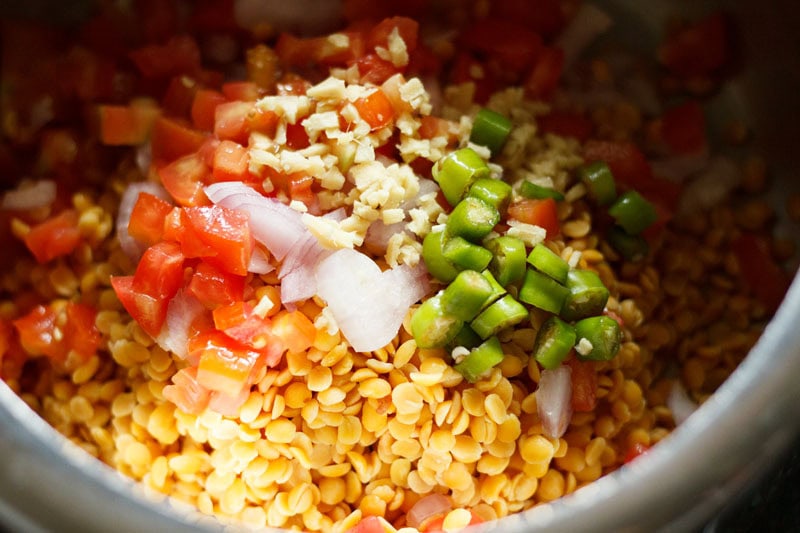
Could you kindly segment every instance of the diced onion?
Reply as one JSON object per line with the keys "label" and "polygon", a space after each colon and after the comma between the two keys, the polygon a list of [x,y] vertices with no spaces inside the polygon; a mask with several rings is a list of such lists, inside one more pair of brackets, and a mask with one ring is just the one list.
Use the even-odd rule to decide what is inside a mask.
{"label": "diced onion", "polygon": [[48,206],[54,201],[56,197],[57,187],[55,182],[51,180],[40,180],[30,185],[26,184],[5,193],[0,204],[0,208],[10,210],[28,210]]}
{"label": "diced onion", "polygon": [[245,386],[237,396],[231,396],[218,391],[211,392],[208,405],[210,409],[225,416],[233,417],[237,417],[240,413],[241,408],[249,397],[251,391],[249,386]]}
{"label": "diced onion", "polygon": [[551,370],[542,370],[536,393],[537,411],[546,435],[553,438],[559,438],[564,434],[570,422],[572,413],[571,402],[572,389],[571,380],[571,369],[565,365]]}
{"label": "diced onion", "polygon": [[273,271],[275,268],[269,261],[268,254],[264,250],[257,246],[253,250],[248,268],[248,271],[255,274],[266,274]]}
{"label": "diced onion", "polygon": [[683,423],[699,406],[692,400],[683,386],[677,379],[673,384],[666,402],[672,413],[676,425]]}
{"label": "diced onion", "polygon": [[191,294],[182,289],[173,297],[168,306],[165,322],[156,340],[157,344],[165,350],[173,353],[181,359],[187,359],[187,345],[191,323],[204,311],[204,305]]}
{"label": "diced onion", "polygon": [[448,497],[437,493],[433,493],[422,498],[415,503],[408,512],[406,516],[406,522],[409,527],[418,528],[428,519],[448,513],[452,508],[452,502]]}
{"label": "diced onion", "polygon": [[167,201],[172,201],[166,190],[159,184],[152,182],[143,181],[130,184],[124,192],[120,202],[116,223],[117,236],[123,251],[129,257],[134,260],[139,258],[144,251],[145,247],[128,234],[128,227],[133,208],[141,192],[146,192]]}

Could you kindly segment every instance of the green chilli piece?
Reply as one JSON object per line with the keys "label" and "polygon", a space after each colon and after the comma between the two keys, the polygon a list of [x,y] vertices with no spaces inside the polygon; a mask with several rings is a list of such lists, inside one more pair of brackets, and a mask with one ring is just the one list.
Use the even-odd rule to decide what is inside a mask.
{"label": "green chilli piece", "polygon": [[552,188],[541,186],[525,179],[519,186],[519,194],[524,197],[531,199],[543,199],[552,198],[557,201],[563,201],[565,197],[562,193]]}
{"label": "green chilli piece", "polygon": [[447,344],[447,348],[450,350],[460,346],[469,349],[473,348],[481,344],[482,340],[468,324],[464,324],[452,340]]}
{"label": "green chilli piece", "polygon": [[448,217],[445,227],[445,232],[448,238],[456,236],[460,236],[472,242],[478,242],[491,232],[494,227],[500,220],[500,215],[497,209],[491,205],[478,198],[468,196],[456,205]]}
{"label": "green chilli piece", "polygon": [[442,297],[441,293],[425,301],[414,311],[410,322],[411,332],[419,348],[433,348],[445,346],[456,336],[463,325],[463,321],[444,311],[442,303]]}
{"label": "green chilli piece", "polygon": [[510,120],[502,115],[489,109],[483,108],[475,116],[470,136],[470,141],[475,144],[488,147],[493,156],[499,153],[506,141],[512,128],[512,124]]}
{"label": "green chilli piece", "polygon": [[616,199],[617,195],[616,191],[615,180],[611,171],[607,164],[603,161],[596,161],[581,167],[578,171],[578,176],[587,188],[588,194],[598,205],[603,206],[610,204]]}
{"label": "green chilli piece", "polygon": [[457,236],[451,238],[444,243],[442,251],[445,258],[449,261],[457,268],[463,270],[472,270],[481,271],[487,267],[492,259],[492,253],[487,249],[477,244],[472,243],[461,237]]}
{"label": "green chilli piece", "polygon": [[566,286],[568,293],[559,314],[564,320],[573,321],[601,314],[609,297],[609,292],[597,274],[593,271],[580,269],[573,269],[568,272]]}
{"label": "green chilli piece", "polygon": [[609,244],[627,260],[635,262],[640,260],[647,256],[649,252],[649,246],[646,240],[640,235],[630,235],[625,230],[618,226],[613,226],[608,232],[606,237]]}
{"label": "green chilli piece", "polygon": [[470,327],[483,339],[486,339],[502,330],[520,323],[529,316],[528,310],[510,295],[507,294],[486,308],[470,323]]}
{"label": "green chilli piece", "polygon": [[526,251],[524,242],[520,239],[516,237],[504,235],[499,237],[494,238],[486,242],[486,248],[489,249],[493,256],[489,265],[489,269],[495,277],[498,283],[504,287],[506,287],[522,279],[526,270]]}
{"label": "green chilli piece", "polygon": [[493,275],[490,270],[487,269],[483,271],[482,270],[481,275],[488,281],[492,288],[492,293],[491,295],[484,304],[484,309],[496,301],[507,293],[506,289],[497,281]]}
{"label": "green chilli piece", "polygon": [[480,178],[475,181],[470,188],[467,195],[478,198],[491,205],[501,213],[505,213],[511,200],[512,194],[512,186],[502,180],[491,178]]}
{"label": "green chilli piece", "polygon": [[527,262],[539,271],[549,276],[561,284],[565,284],[569,270],[569,264],[562,258],[545,245],[540,243],[533,248],[527,258]]}
{"label": "green chilli piece", "polygon": [[533,269],[528,269],[525,274],[522,285],[519,292],[519,299],[524,302],[546,311],[553,313],[559,313],[569,293],[568,289],[550,277]]}
{"label": "green chilli piece", "polygon": [[[607,361],[613,359],[619,351],[621,343],[621,329],[617,321],[610,317],[602,315],[582,319],[575,324],[576,342],[576,352],[579,359],[586,360]],[[581,353],[580,344],[582,339],[586,339],[591,345],[591,349],[586,353]]]}
{"label": "green chilli piece", "polygon": [[493,336],[478,346],[473,348],[467,356],[453,367],[468,381],[472,383],[477,381],[503,360],[504,354],[502,347],[498,338]]}
{"label": "green chilli piece", "polygon": [[459,273],[453,282],[444,289],[441,295],[441,305],[444,313],[452,315],[463,321],[470,321],[483,309],[485,302],[494,294],[494,289],[490,282],[480,273],[473,270],[466,270]]}
{"label": "green chilli piece", "polygon": [[534,357],[539,364],[546,369],[552,369],[558,367],[566,358],[575,345],[576,339],[576,331],[572,326],[555,316],[550,316],[540,328],[537,334],[533,352]]}
{"label": "green chilli piece", "polygon": [[456,206],[462,199],[474,181],[480,178],[489,177],[489,169],[485,161],[473,150],[469,148],[464,148],[453,152],[438,161],[432,169],[433,178],[439,185],[446,199],[451,206]]}
{"label": "green chilli piece", "polygon": [[650,226],[657,220],[658,216],[654,206],[637,192],[633,190],[629,190],[622,194],[609,208],[608,212],[627,233],[633,235],[638,235]]}
{"label": "green chilli piece", "polygon": [[444,235],[443,231],[431,232],[423,239],[422,254],[423,260],[428,271],[433,277],[442,282],[447,283],[451,282],[458,274],[459,270],[449,261],[444,256],[442,243]]}

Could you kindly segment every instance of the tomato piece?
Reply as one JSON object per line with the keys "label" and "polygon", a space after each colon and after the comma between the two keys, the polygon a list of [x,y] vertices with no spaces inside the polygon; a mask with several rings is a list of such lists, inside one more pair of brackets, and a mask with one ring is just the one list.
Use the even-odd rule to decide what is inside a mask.
{"label": "tomato piece", "polygon": [[364,517],[354,526],[347,531],[347,533],[387,533],[379,517],[370,515]]}
{"label": "tomato piece", "polygon": [[216,206],[208,207],[191,207],[184,210],[189,225],[197,234],[201,241],[213,249],[216,253],[213,257],[207,258],[209,262],[228,272],[244,276],[248,271],[248,267],[254,244],[254,239],[250,231],[249,214],[244,211]]}
{"label": "tomato piece", "polygon": [[255,108],[248,117],[250,130],[264,134],[270,137],[274,137],[279,120],[278,116],[275,112],[259,108]]}
{"label": "tomato piece", "polygon": [[17,331],[22,348],[31,355],[45,355],[57,360],[63,360],[65,352],[61,341],[56,338],[55,334],[57,314],[49,306],[37,305],[25,315],[13,321],[12,324]]}
{"label": "tomato piece", "polygon": [[76,210],[68,209],[32,227],[24,238],[24,243],[39,263],[45,263],[55,258],[67,255],[76,249],[82,240],[80,229],[78,228],[79,216]]}
{"label": "tomato piece", "polygon": [[490,15],[518,22],[548,40],[558,35],[564,27],[565,19],[561,4],[558,0],[493,0],[490,4]]}
{"label": "tomato piece", "polygon": [[156,243],[161,240],[164,232],[164,222],[173,207],[170,203],[163,200],[147,192],[141,192],[132,210],[130,220],[128,226],[128,233],[135,239],[140,242],[149,246]]}
{"label": "tomato piece", "polygon": [[148,45],[133,51],[129,55],[143,76],[147,78],[152,78],[183,74],[191,74],[200,69],[201,61],[200,51],[193,37],[183,35],[173,37],[163,45]]}
{"label": "tomato piece", "polygon": [[213,175],[214,181],[245,181],[249,176],[249,154],[246,148],[237,143],[227,140],[223,140],[217,147],[214,157],[213,164]]}
{"label": "tomato piece", "polygon": [[774,312],[782,301],[790,285],[790,279],[786,272],[776,263],[771,254],[768,243],[764,238],[752,233],[743,233],[730,245],[739,265],[743,281],[756,297],[766,308],[770,312]]}
{"label": "tomato piece", "polygon": [[179,121],[161,116],[154,121],[151,136],[152,154],[154,159],[170,161],[197,151],[207,139],[207,134],[194,129]]}
{"label": "tomato piece", "polygon": [[638,188],[652,179],[652,170],[649,163],[644,155],[636,145],[631,142],[621,141],[590,140],[583,146],[583,155],[587,162],[605,161],[611,170],[617,184],[627,188]]}
{"label": "tomato piece", "polygon": [[572,391],[571,404],[574,411],[579,412],[590,412],[595,409],[597,401],[596,395],[598,386],[597,375],[594,363],[591,361],[581,361],[574,357],[570,357],[564,363],[571,368],[571,375]]}
{"label": "tomato piece", "polygon": [[276,91],[278,95],[304,95],[311,86],[309,81],[295,74],[285,74],[276,85]]}
{"label": "tomato piece", "polygon": [[537,124],[540,130],[545,133],[551,133],[563,137],[571,137],[576,139],[582,143],[586,142],[591,136],[594,130],[594,126],[591,120],[582,113],[578,113],[562,111],[552,111],[546,115],[537,117]]}
{"label": "tomato piece", "polygon": [[661,136],[672,152],[679,154],[697,153],[707,146],[705,117],[701,105],[695,100],[690,100],[682,104],[667,110],[661,118]]}
{"label": "tomato piece", "polygon": [[208,405],[210,394],[209,390],[199,383],[197,379],[198,368],[194,366],[190,366],[182,369],[175,373],[172,378],[172,384],[166,385],[163,390],[163,394],[166,399],[174,404],[182,411],[192,414],[200,414]]}
{"label": "tomato piece", "polygon": [[559,82],[564,66],[564,52],[560,48],[544,47],[541,51],[532,69],[525,80],[524,85],[526,95],[530,98],[547,100],[551,97]]}
{"label": "tomato piece", "polygon": [[254,102],[244,102],[236,101],[219,104],[216,108],[215,113],[214,134],[221,140],[230,140],[243,144],[247,144],[250,132],[250,125],[249,118],[255,107]]}
{"label": "tomato piece", "polygon": [[158,336],[165,319],[169,302],[140,292],[133,288],[133,276],[115,276],[110,278],[112,287],[124,308],[146,333],[153,337]]}
{"label": "tomato piece", "polygon": [[173,76],[161,101],[161,106],[167,115],[178,117],[182,119],[190,118],[190,111],[199,85],[196,80],[188,76],[182,75],[178,76]]}
{"label": "tomato piece", "polygon": [[310,144],[310,140],[307,133],[300,120],[295,123],[286,125],[286,145],[293,150],[299,150],[308,147]]}
{"label": "tomato piece", "polygon": [[154,123],[161,111],[154,105],[131,105],[127,106],[113,105],[98,105],[96,109],[99,128],[100,143],[111,146],[135,146],[145,143],[148,139]]}
{"label": "tomato piece", "polygon": [[296,200],[305,204],[308,208],[310,212],[315,212],[318,207],[318,199],[313,189],[313,185],[315,181],[311,175],[300,174],[290,177],[289,184],[289,195],[292,200]]}
{"label": "tomato piece", "polygon": [[261,96],[261,92],[256,84],[251,81],[231,81],[223,84],[221,90],[223,94],[228,100],[235,101],[255,102]]}
{"label": "tomato piece", "polygon": [[508,216],[521,222],[536,225],[546,230],[547,238],[553,238],[560,230],[560,224],[558,219],[557,206],[555,200],[551,198],[544,199],[525,199],[510,205],[508,209]]}
{"label": "tomato piece", "polygon": [[381,84],[395,74],[402,71],[392,63],[378,56],[377,54],[372,53],[362,56],[354,61],[360,76],[360,81],[362,84],[371,83],[377,85]]}
{"label": "tomato piece", "polygon": [[193,206],[206,205],[210,203],[204,192],[204,187],[211,175],[211,171],[201,156],[196,152],[185,156],[157,170],[158,175],[162,184],[177,204],[184,206]]}
{"label": "tomato piece", "polygon": [[501,71],[515,73],[524,71],[531,67],[538,56],[542,47],[542,41],[540,36],[515,20],[492,18],[486,18],[478,21],[463,32],[460,41],[462,45],[490,61],[495,62]]}
{"label": "tomato piece", "polygon": [[380,88],[376,90],[364,97],[358,99],[353,102],[361,118],[367,122],[373,131],[383,127],[391,123],[394,118],[394,108],[384,92]]}
{"label": "tomato piece", "polygon": [[245,277],[229,273],[205,261],[200,261],[196,267],[187,288],[203,305],[210,309],[237,301],[241,301],[244,297]]}
{"label": "tomato piece", "polygon": [[199,360],[197,375],[197,382],[208,390],[221,392],[230,396],[237,396],[247,384],[251,371],[255,368],[261,355],[260,351],[247,347],[219,331],[213,330],[201,334],[200,340],[192,344],[199,347],[194,349]]}
{"label": "tomato piece", "polygon": [[445,515],[440,514],[429,518],[425,520],[420,524],[419,529],[420,533],[440,533],[444,531],[444,527],[443,523],[444,521]]}
{"label": "tomato piece", "polygon": [[301,312],[296,310],[291,312],[285,311],[280,312],[272,318],[272,332],[277,338],[281,340],[288,350],[292,352],[299,352],[304,351],[312,346],[316,335],[316,328],[309,318]]}
{"label": "tomato piece", "polygon": [[67,327],[64,338],[67,345],[70,349],[87,359],[97,351],[102,342],[102,337],[96,325],[97,310],[92,307],[81,303],[68,302],[66,307]]}
{"label": "tomato piece", "polygon": [[172,298],[183,284],[184,274],[184,256],[178,243],[163,241],[149,247],[142,256],[137,266],[133,279],[132,288],[136,291],[160,300],[168,300]]}
{"label": "tomato piece", "polygon": [[624,462],[625,464],[629,463],[638,457],[646,453],[650,448],[650,447],[642,443],[635,443],[626,450],[624,457]]}
{"label": "tomato piece", "polygon": [[400,16],[394,16],[383,20],[371,29],[367,37],[367,49],[374,49],[378,47],[389,49],[389,40],[391,35],[396,31],[405,43],[407,52],[410,54],[416,49],[419,27],[418,22],[411,18]]}
{"label": "tomato piece", "polygon": [[658,47],[657,55],[659,62],[675,75],[684,78],[714,74],[725,66],[729,55],[729,30],[726,16],[720,12],[715,12],[667,37],[663,43]]}
{"label": "tomato piece", "polygon": [[208,258],[216,255],[216,251],[210,246],[201,240],[200,236],[196,230],[190,225],[186,213],[183,208],[175,207],[168,215],[164,223],[164,232],[163,237],[165,241],[172,241],[180,244],[181,250],[185,257],[190,258],[197,258],[201,257]]}
{"label": "tomato piece", "polygon": [[218,91],[211,89],[200,89],[196,91],[190,112],[193,123],[196,128],[205,131],[213,131],[215,123],[215,113],[217,106],[228,101],[226,97]]}

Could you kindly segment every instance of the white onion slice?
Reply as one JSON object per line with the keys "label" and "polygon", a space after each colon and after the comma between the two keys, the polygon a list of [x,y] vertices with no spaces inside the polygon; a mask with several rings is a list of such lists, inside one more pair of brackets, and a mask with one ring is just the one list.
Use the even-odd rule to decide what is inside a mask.
{"label": "white onion slice", "polygon": [[118,240],[123,251],[129,258],[136,260],[144,253],[145,246],[131,237],[128,231],[128,226],[134,206],[141,192],[146,192],[171,203],[171,198],[165,189],[159,184],[147,181],[131,183],[123,193],[120,203],[116,223],[116,228]]}
{"label": "white onion slice", "polygon": [[571,369],[566,366],[561,366],[555,369],[542,371],[538,387],[535,393],[536,397],[538,414],[542,424],[544,432],[548,437],[559,438],[564,434],[570,422],[572,413],[571,402],[572,389],[571,380]]}
{"label": "white onion slice", "polygon": [[418,500],[409,510],[406,516],[406,520],[408,527],[417,528],[430,518],[445,514],[452,509],[452,502],[448,497],[438,493],[432,493]]}
{"label": "white onion slice", "polygon": [[676,425],[683,423],[698,408],[698,404],[691,399],[680,381],[676,380],[673,384],[666,402],[672,413]]}
{"label": "white onion slice", "polygon": [[410,306],[426,294],[428,290],[426,276],[420,275],[421,267],[401,266],[383,273],[373,260],[358,251],[342,248],[321,261],[316,270],[317,293],[327,304],[342,333],[356,351],[365,352],[376,350],[388,344],[396,334]]}
{"label": "white onion slice", "polygon": [[719,204],[741,181],[741,172],[735,163],[727,157],[719,156],[712,159],[704,170],[684,188],[678,208],[679,213],[685,215],[696,213],[709,209]]}
{"label": "white onion slice", "polygon": [[556,46],[560,47],[564,52],[564,69],[568,70],[574,62],[595,39],[607,31],[611,26],[613,22],[609,15],[593,4],[583,3],[556,42]]}
{"label": "white onion slice", "polygon": [[52,180],[38,180],[32,185],[26,184],[15,189],[6,192],[3,196],[0,208],[11,210],[28,210],[48,206],[55,200],[57,191],[56,183]]}
{"label": "white onion slice", "polygon": [[266,274],[273,271],[275,268],[269,261],[268,254],[258,246],[255,246],[252,252],[250,261],[248,265],[248,271],[255,274]]}
{"label": "white onion slice", "polygon": [[172,299],[168,306],[166,318],[159,335],[155,340],[160,347],[175,354],[179,359],[184,359],[188,356],[187,349],[190,327],[192,323],[205,309],[202,303],[186,290],[181,289]]}

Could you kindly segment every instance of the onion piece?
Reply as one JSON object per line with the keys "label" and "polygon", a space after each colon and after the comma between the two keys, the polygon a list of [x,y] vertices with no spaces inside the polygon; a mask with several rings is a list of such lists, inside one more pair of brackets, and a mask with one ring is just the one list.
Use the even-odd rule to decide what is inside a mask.
{"label": "onion piece", "polygon": [[238,395],[232,396],[226,394],[218,391],[211,391],[208,404],[208,408],[225,416],[234,417],[239,415],[241,408],[250,396],[251,390],[251,386],[244,386]]}
{"label": "onion piece", "polygon": [[712,159],[704,170],[684,188],[678,208],[678,212],[683,215],[691,214],[707,210],[719,204],[741,181],[741,172],[735,163],[727,157],[720,156]]}
{"label": "onion piece", "polygon": [[269,256],[267,252],[258,246],[254,246],[248,268],[249,272],[260,275],[271,272],[276,268],[269,261]]}
{"label": "onion piece", "polygon": [[180,359],[188,358],[187,345],[191,324],[205,309],[201,302],[186,290],[180,289],[169,303],[164,324],[159,334],[155,340],[158,345],[165,350],[173,353]]}
{"label": "onion piece", "polygon": [[167,191],[160,185],[156,183],[147,181],[131,183],[126,189],[121,198],[116,223],[117,236],[123,251],[130,258],[136,260],[141,256],[146,247],[129,235],[128,231],[128,226],[134,206],[141,192],[146,192],[171,203],[172,200]]}
{"label": "onion piece", "polygon": [[448,513],[452,508],[452,502],[448,497],[438,493],[432,493],[418,500],[409,510],[406,515],[406,522],[409,527],[418,528],[428,519]]}
{"label": "onion piece", "polygon": [[376,263],[366,255],[351,249],[341,249],[322,260],[316,270],[317,293],[327,304],[342,333],[356,351],[365,352],[376,350],[388,344],[396,334],[411,305],[428,292],[427,278],[421,265],[413,268],[404,265],[382,272]]}
{"label": "onion piece", "polygon": [[556,46],[561,48],[564,52],[564,69],[568,70],[575,60],[579,58],[586,48],[599,36],[606,32],[612,26],[613,20],[609,15],[593,4],[583,3],[556,42]]}
{"label": "onion piece", "polygon": [[20,186],[15,189],[6,192],[3,196],[0,208],[10,210],[29,210],[48,206],[55,200],[57,191],[56,183],[52,180],[40,180],[30,185],[26,184]]}
{"label": "onion piece", "polygon": [[682,182],[691,176],[707,168],[710,162],[709,151],[707,148],[695,153],[683,154],[657,159],[651,161],[651,167],[655,175],[677,182]]}
{"label": "onion piece", "polygon": [[683,386],[680,381],[676,380],[671,387],[669,395],[666,401],[667,405],[671,411],[676,425],[683,423],[699,406],[694,400],[690,398],[686,390]]}
{"label": "onion piece", "polygon": [[537,404],[537,411],[546,435],[553,438],[559,438],[564,434],[570,422],[572,413],[571,400],[572,391],[571,376],[571,369],[566,366],[561,366],[555,369],[542,371],[537,389],[535,393]]}

